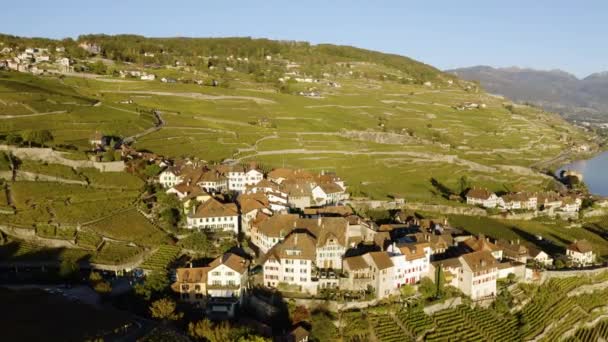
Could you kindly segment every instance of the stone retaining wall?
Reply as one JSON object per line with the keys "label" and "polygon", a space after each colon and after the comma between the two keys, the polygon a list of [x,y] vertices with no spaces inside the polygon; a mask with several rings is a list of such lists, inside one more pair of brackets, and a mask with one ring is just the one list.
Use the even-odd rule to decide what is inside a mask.
{"label": "stone retaining wall", "polygon": [[50,148],[25,148],[6,145],[0,145],[0,150],[12,152],[15,156],[21,159],[25,159],[38,160],[50,163],[60,164],[75,168],[95,168],[103,172],[122,172],[125,168],[125,164],[123,161],[107,162],[96,162],[88,160],[73,160],[64,157],[62,152],[56,151]]}

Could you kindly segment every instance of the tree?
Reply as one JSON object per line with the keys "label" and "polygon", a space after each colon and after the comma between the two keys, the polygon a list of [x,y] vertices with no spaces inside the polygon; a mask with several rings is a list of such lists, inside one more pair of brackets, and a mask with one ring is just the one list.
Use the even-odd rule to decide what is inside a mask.
{"label": "tree", "polygon": [[175,208],[165,208],[161,213],[160,217],[163,222],[168,226],[172,228],[175,228],[179,222],[181,218],[181,214],[179,210]]}
{"label": "tree", "polygon": [[301,305],[299,305],[294,307],[292,314],[291,312],[292,323],[295,324],[304,321],[306,322],[310,320],[310,313],[306,307]]}
{"label": "tree", "polygon": [[515,283],[516,275],[514,273],[510,273],[507,275],[507,279],[509,283],[510,284],[511,284]]}
{"label": "tree", "polygon": [[100,274],[96,272],[91,272],[90,276],[89,277],[89,282],[92,288],[98,293],[102,295],[108,294],[112,291],[112,287],[110,283],[104,280]]}
{"label": "tree", "polygon": [[54,138],[52,134],[49,130],[26,130],[23,135],[23,139],[28,142],[28,146],[31,147],[33,143],[38,145],[43,146],[48,142],[52,141]]}
{"label": "tree", "polygon": [[195,231],[185,238],[180,240],[178,243],[181,247],[186,249],[204,252],[207,252],[212,247],[205,233],[199,231]]}
{"label": "tree", "polygon": [[435,297],[438,298],[442,298],[444,294],[445,277],[441,263],[437,268],[436,275],[436,290]]}
{"label": "tree", "polygon": [[34,143],[36,133],[35,132],[34,130],[25,130],[23,134],[23,140],[28,142],[28,145],[31,149],[32,143],[33,141]]}
{"label": "tree", "polygon": [[209,341],[210,342],[230,342],[235,340],[232,337],[230,326],[227,322],[223,321],[218,324],[213,324],[207,319],[194,323],[190,323],[188,327],[189,335],[196,339]]}
{"label": "tree", "polygon": [[20,134],[11,133],[7,135],[5,139],[8,145],[16,145],[20,144],[23,140],[23,139]]}
{"label": "tree", "polygon": [[436,292],[436,286],[430,278],[426,277],[425,277],[420,280],[420,283],[418,287],[418,290],[422,297],[425,299],[433,298],[435,296]]}
{"label": "tree", "polygon": [[109,148],[104,152],[102,156],[102,160],[105,162],[110,162],[115,161],[115,152],[113,148]]}
{"label": "tree", "polygon": [[144,173],[146,176],[151,178],[157,176],[162,170],[159,165],[153,164],[151,164],[145,167]]}
{"label": "tree", "polygon": [[470,184],[467,177],[464,175],[460,177],[459,182],[459,186],[460,194],[462,195],[470,188]]}
{"label": "tree", "polygon": [[162,320],[176,320],[180,319],[183,315],[182,313],[178,313],[174,310],[176,310],[176,303],[168,298],[162,298],[152,303],[149,309],[152,317]]}
{"label": "tree", "polygon": [[406,299],[415,295],[416,291],[414,287],[412,285],[406,284],[399,289],[401,298],[404,299]]}
{"label": "tree", "polygon": [[137,284],[134,288],[136,294],[142,297],[146,300],[150,300],[151,298],[159,293],[162,293],[169,285],[169,280],[166,272],[162,271],[154,271],[147,276],[143,284]]}
{"label": "tree", "polygon": [[312,328],[311,333],[311,341],[337,341],[338,331],[336,327],[333,322],[334,319],[330,313],[325,311],[318,311],[315,313],[313,313],[311,321]]}
{"label": "tree", "polygon": [[59,270],[59,276],[65,280],[72,280],[72,281],[76,279],[80,270],[78,263],[76,260],[69,258],[64,258],[61,262]]}
{"label": "tree", "polygon": [[49,130],[40,130],[42,131],[38,131],[37,138],[37,143],[43,146],[48,142],[50,142],[54,140],[54,138],[52,134]]}

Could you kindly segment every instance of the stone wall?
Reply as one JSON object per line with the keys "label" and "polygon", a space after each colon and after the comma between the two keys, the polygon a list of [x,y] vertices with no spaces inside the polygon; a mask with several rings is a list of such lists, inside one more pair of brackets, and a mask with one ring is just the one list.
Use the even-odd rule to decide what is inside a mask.
{"label": "stone wall", "polygon": [[95,168],[103,172],[120,172],[125,170],[125,164],[123,161],[107,162],[96,162],[88,160],[74,160],[63,157],[63,153],[49,148],[24,148],[7,145],[0,145],[0,150],[12,152],[15,156],[21,159],[39,160],[45,162],[65,165],[74,168]]}

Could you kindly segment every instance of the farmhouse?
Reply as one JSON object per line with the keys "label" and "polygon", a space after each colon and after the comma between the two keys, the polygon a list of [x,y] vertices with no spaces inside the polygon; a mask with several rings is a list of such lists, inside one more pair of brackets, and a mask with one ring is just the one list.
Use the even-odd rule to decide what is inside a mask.
{"label": "farmhouse", "polygon": [[576,240],[575,242],[569,245],[566,249],[566,254],[570,259],[574,263],[581,266],[587,266],[592,264],[595,260],[595,255],[593,251],[590,243],[586,240]]}

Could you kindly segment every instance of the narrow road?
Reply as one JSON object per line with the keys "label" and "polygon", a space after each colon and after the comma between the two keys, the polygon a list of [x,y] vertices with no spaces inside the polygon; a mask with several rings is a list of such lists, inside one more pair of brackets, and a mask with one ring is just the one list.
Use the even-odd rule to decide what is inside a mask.
{"label": "narrow road", "polygon": [[128,144],[132,143],[143,136],[144,136],[157,131],[161,129],[166,124],[161,115],[161,112],[157,110],[153,110],[153,114],[156,120],[156,122],[155,126],[148,129],[132,136],[126,137],[123,139],[123,143]]}

